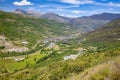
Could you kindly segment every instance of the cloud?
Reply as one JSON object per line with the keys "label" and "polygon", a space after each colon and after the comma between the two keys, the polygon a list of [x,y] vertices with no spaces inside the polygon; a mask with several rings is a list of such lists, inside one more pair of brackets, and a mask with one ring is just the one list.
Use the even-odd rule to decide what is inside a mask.
{"label": "cloud", "polygon": [[62,14],[58,14],[65,17],[73,18],[77,18],[79,16],[75,15],[69,15],[71,14],[67,15],[63,13]]}
{"label": "cloud", "polygon": [[13,2],[14,5],[21,6],[29,5],[33,5],[34,4],[26,0],[23,0],[19,2],[17,1]]}
{"label": "cloud", "polygon": [[[94,5],[105,6],[118,7],[120,7],[120,3],[112,3],[114,2],[104,3],[97,2],[94,0],[62,0],[59,2],[71,4],[78,5],[90,4]],[[105,1],[107,0],[103,0],[101,1]]]}
{"label": "cloud", "polygon": [[76,8],[80,6],[78,5],[73,5],[69,6],[57,6],[57,8],[65,9],[72,8]]}
{"label": "cloud", "polygon": [[96,5],[105,6],[118,7],[120,7],[120,3],[116,3],[111,2],[107,3],[95,3]]}
{"label": "cloud", "polygon": [[62,0],[60,1],[64,3],[75,4],[91,4],[95,2],[92,0]]}
{"label": "cloud", "polygon": [[51,8],[55,8],[59,9],[57,8],[61,9],[65,9],[72,8],[79,7],[79,5],[74,5],[66,6],[54,5],[39,5],[40,8],[48,8],[53,7]]}
{"label": "cloud", "polygon": [[87,11],[75,10],[70,11],[75,14],[85,13]]}

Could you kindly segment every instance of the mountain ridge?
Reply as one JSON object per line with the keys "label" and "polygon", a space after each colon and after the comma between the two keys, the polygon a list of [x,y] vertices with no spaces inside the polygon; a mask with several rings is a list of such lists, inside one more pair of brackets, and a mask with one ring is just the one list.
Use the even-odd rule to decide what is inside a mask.
{"label": "mountain ridge", "polygon": [[89,32],[94,30],[102,26],[111,21],[115,19],[120,18],[120,14],[110,13],[105,13],[97,14],[89,16],[74,18],[72,18],[64,17],[54,13],[48,13],[41,15],[41,18],[44,18],[57,21],[60,22],[62,22],[66,24],[70,24],[72,26],[70,27],[76,28],[79,30],[77,31],[85,32]]}
{"label": "mountain ridge", "polygon": [[42,15],[41,14],[40,18],[44,18],[48,19],[53,20],[64,23],[69,23],[71,19],[67,17],[64,17],[54,13],[46,13]]}
{"label": "mountain ridge", "polygon": [[119,19],[113,20],[112,21],[97,29],[93,31],[86,34],[88,40],[86,41],[91,42],[110,42],[108,41],[113,42],[118,42],[120,39],[120,35],[119,37],[120,33],[120,17]]}

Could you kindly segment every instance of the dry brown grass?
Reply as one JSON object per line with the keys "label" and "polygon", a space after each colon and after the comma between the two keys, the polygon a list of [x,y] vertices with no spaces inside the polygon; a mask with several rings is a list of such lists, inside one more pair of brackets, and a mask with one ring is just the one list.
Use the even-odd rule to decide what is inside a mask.
{"label": "dry brown grass", "polygon": [[112,60],[99,65],[93,67],[86,70],[80,74],[78,75],[71,75],[73,76],[67,79],[68,80],[120,80],[120,57],[116,57],[116,58]]}

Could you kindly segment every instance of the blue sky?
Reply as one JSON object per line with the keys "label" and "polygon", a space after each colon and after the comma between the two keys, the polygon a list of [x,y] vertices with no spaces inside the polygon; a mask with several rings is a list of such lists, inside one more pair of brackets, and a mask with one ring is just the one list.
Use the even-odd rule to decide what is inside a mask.
{"label": "blue sky", "polygon": [[17,8],[23,9],[26,10],[37,11],[35,12],[45,13],[49,12],[56,13],[63,16],[73,17],[88,16],[94,14],[99,14],[104,12],[115,13],[120,13],[120,0],[0,0],[0,10],[9,11],[13,11]]}

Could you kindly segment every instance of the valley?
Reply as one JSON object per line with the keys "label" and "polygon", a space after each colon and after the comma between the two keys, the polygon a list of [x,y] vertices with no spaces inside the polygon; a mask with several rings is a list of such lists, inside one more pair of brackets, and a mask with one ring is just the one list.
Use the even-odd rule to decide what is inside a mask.
{"label": "valley", "polygon": [[[29,54],[19,54],[18,56],[14,56],[13,57],[11,56],[10,56],[6,57],[8,56],[4,57],[6,56],[1,57],[0,60],[1,58],[1,62],[4,62],[8,60],[12,60],[14,62],[9,63],[7,62],[3,64],[1,63],[1,66],[6,66],[7,69],[10,73],[15,71],[18,70],[24,69],[26,66],[31,65],[29,66],[34,66],[38,60],[39,59],[48,54],[52,54],[53,51],[59,52],[60,46],[59,42],[63,41],[62,42],[72,39],[73,39],[77,37],[75,34],[75,36],[73,35],[71,36],[63,36],[54,38],[50,38],[40,41],[39,41],[31,48],[34,49],[38,47],[38,46],[42,47],[40,48],[34,52],[33,52]],[[14,49],[12,50],[16,50],[13,52],[17,51],[15,52],[19,52],[16,48],[12,47]],[[21,64],[21,67],[18,67],[14,68],[16,67],[12,68],[12,67],[16,65],[16,66],[20,66]],[[23,49],[19,48],[18,48],[21,52],[21,49],[23,52]],[[3,54],[4,55],[4,51]],[[43,51],[44,50],[46,51]],[[45,53],[47,54],[44,54]]]}
{"label": "valley", "polygon": [[[9,12],[0,11],[0,80],[119,80],[120,78],[119,74],[120,75],[119,71],[120,65],[119,60],[120,62],[119,56],[120,58],[120,22],[120,16],[117,14],[112,14],[104,13],[87,17],[78,18],[72,19],[72,22],[68,23],[71,19],[65,18],[58,15],[57,15],[49,13],[48,14],[44,14],[41,18],[39,17],[32,16],[23,11],[25,14]],[[53,19],[54,15],[56,16],[54,17],[61,17],[59,18],[55,18],[55,20]],[[113,18],[109,18],[110,15]],[[56,21],[60,19],[62,21]],[[22,11],[18,9],[17,11]]]}

